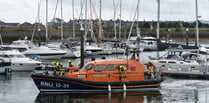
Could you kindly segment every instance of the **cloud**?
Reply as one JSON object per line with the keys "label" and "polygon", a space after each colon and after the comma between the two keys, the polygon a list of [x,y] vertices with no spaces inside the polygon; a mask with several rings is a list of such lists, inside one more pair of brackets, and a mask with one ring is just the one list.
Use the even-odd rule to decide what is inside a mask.
{"label": "cloud", "polygon": [[[41,17],[41,22],[44,23],[45,21],[45,12],[46,14],[45,7],[46,7],[45,0],[1,0],[0,3],[0,20],[7,22],[29,22],[34,23],[37,14],[38,8],[37,10],[38,1],[41,1],[41,13],[40,11]],[[195,20],[195,0],[161,0],[161,20],[184,20],[188,21]],[[139,9],[140,20],[156,20],[157,18],[157,1],[155,0],[140,0],[140,11]],[[123,20],[133,20],[134,15],[137,4],[137,0],[122,0],[122,13],[121,15]],[[113,0],[102,0],[102,19],[105,20],[113,19],[114,15],[113,6]],[[198,3],[199,15],[201,15],[201,19],[208,20],[209,18],[208,11],[209,13],[209,1],[207,0],[198,0]],[[63,0],[63,17],[65,21],[69,21],[72,17],[72,0]],[[56,4],[56,0],[48,0],[49,4],[49,20],[53,19]],[[79,18],[81,5],[80,0],[74,0],[75,4],[75,18]],[[95,6],[97,15],[99,15],[99,0],[92,0]],[[60,3],[57,10],[56,17],[61,17],[60,8]],[[119,18],[119,8],[116,14],[116,19]],[[88,18],[90,17],[89,8],[88,9]],[[84,14],[85,16],[85,11],[83,8],[83,16]],[[116,3],[119,0],[115,0]],[[89,6],[89,1],[88,4]]]}

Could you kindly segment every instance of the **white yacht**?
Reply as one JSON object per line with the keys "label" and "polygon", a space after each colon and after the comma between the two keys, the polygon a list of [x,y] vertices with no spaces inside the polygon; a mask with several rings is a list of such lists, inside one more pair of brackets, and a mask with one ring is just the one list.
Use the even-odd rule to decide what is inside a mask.
{"label": "white yacht", "polygon": [[201,44],[199,48],[200,53],[205,54],[209,54],[209,48],[208,44]]}
{"label": "white yacht", "polygon": [[163,69],[165,72],[170,71],[187,72],[198,72],[205,71],[203,70],[207,68],[207,66],[206,65],[199,62],[198,61],[196,55],[192,54],[189,50],[177,50],[173,51],[174,50],[170,51],[167,51],[169,52],[164,55],[158,58],[152,58],[151,60],[156,67],[159,68],[163,68]]}
{"label": "white yacht", "polygon": [[34,47],[36,46],[33,44],[34,43],[29,40],[25,39],[26,40],[19,40],[13,41],[11,45],[7,45],[13,49],[16,49],[20,51],[21,52],[25,51]]}
{"label": "white yacht", "polygon": [[81,56],[81,52],[80,48],[76,47],[72,47],[71,49],[67,48],[65,49],[67,52],[67,54],[62,57],[66,58],[79,58]]}
{"label": "white yacht", "polygon": [[102,48],[95,45],[86,45],[84,46],[84,50],[87,56],[88,55],[96,55],[102,53],[103,49]]}
{"label": "white yacht", "polygon": [[41,59],[61,59],[67,52],[58,48],[50,48],[47,46],[41,46],[39,47],[35,47],[25,51],[22,53],[26,55],[26,56],[33,55],[40,55],[41,57]]}
{"label": "white yacht", "polygon": [[66,44],[59,42],[49,42],[48,45],[49,48],[57,48],[65,51],[67,53],[62,57],[65,58],[77,58],[81,56],[80,49],[81,48],[76,47],[72,47],[67,44]]}
{"label": "white yacht", "polygon": [[6,61],[7,62],[11,62],[11,65],[12,71],[31,71],[35,69],[35,68],[40,66],[41,62],[39,61],[34,60],[24,56],[25,55],[17,50],[13,49],[12,49],[9,47],[5,46],[1,46],[0,49],[0,58]]}
{"label": "white yacht", "polygon": [[137,46],[139,45],[140,51],[153,51],[157,50],[157,39],[155,37],[151,37],[145,36],[147,37],[144,37],[140,39],[140,43],[138,44],[137,43],[137,37],[130,37],[130,38],[129,42],[127,46],[132,49],[134,49],[139,48]]}
{"label": "white yacht", "polygon": [[157,50],[157,39],[154,37],[143,37],[140,42],[140,46],[145,50],[143,51],[153,51]]}

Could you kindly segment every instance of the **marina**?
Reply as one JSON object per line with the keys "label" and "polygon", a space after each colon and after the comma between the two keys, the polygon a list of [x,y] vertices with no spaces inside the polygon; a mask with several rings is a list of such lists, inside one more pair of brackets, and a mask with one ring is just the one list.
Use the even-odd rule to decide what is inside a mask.
{"label": "marina", "polygon": [[[102,103],[209,103],[209,51],[208,42],[209,24],[206,6],[202,1],[195,0],[175,1],[157,0],[153,2],[142,0],[125,1],[119,0],[108,1],[104,0],[82,0],[78,1],[72,0],[52,0],[24,1],[16,4],[15,0],[10,2],[6,1],[0,3],[0,6],[10,4],[12,8],[14,3],[23,9],[18,11],[19,14],[23,11],[32,10],[29,12],[14,16],[10,15],[6,17],[2,14],[2,18],[0,18],[0,91],[0,101],[4,103]],[[19,16],[24,19],[23,23],[9,23],[2,21],[10,17],[17,20]],[[26,21],[26,18],[35,18],[34,23]],[[0,13],[6,11],[4,14],[8,11],[4,8]],[[28,17],[32,11],[33,14]]]}
{"label": "marina", "polygon": [[[102,93],[97,94],[91,93],[85,96],[86,92],[81,94],[77,92],[67,93],[43,93],[38,90],[33,81],[31,77],[31,72],[14,72],[10,75],[0,75],[0,87],[2,88],[0,92],[0,100],[5,102],[4,103],[18,103],[22,102],[33,103],[40,103],[73,102],[79,102],[84,103],[89,101],[96,102],[103,102],[107,103],[114,102],[131,102],[136,103],[139,101],[143,102],[141,103],[158,102],[173,102],[178,103],[183,102],[188,103],[193,102],[200,103],[205,102],[209,102],[208,97],[209,99],[209,89],[207,85],[209,85],[209,81],[207,80],[195,79],[179,79],[167,77],[166,76],[164,80],[161,84],[161,89],[160,87],[159,91],[151,92],[132,92],[110,93],[112,92]],[[68,66],[68,62],[67,64],[68,59],[61,59],[60,62],[62,62],[63,66]],[[153,54],[154,57],[156,53],[157,52],[145,52],[143,57],[148,59],[147,53],[148,54]],[[78,58],[76,59],[71,59],[76,66],[80,61]],[[109,56],[106,57],[109,59],[114,58],[118,56],[113,55]],[[50,63],[55,60],[46,60],[45,63]],[[86,57],[85,62],[91,61],[91,58],[87,58]],[[102,59],[102,56],[99,56],[95,59]],[[119,58],[123,56],[122,55],[118,55]]]}

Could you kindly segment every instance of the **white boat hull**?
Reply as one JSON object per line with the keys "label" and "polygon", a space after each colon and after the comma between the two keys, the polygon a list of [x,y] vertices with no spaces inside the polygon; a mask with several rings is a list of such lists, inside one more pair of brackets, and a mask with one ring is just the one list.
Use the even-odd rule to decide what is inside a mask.
{"label": "white boat hull", "polygon": [[12,69],[12,71],[32,71],[37,67],[41,66],[40,65],[38,62],[37,64],[31,63],[23,63],[25,64],[21,63],[12,63],[11,67]]}
{"label": "white boat hull", "polygon": [[62,57],[65,58],[79,58],[81,55],[80,51],[75,51],[67,50],[67,53]]}
{"label": "white boat hull", "polygon": [[29,55],[40,55],[42,59],[61,59],[67,52],[63,50],[56,48],[50,48],[43,46],[39,47],[38,47],[30,49],[24,52],[23,53],[28,56]]}

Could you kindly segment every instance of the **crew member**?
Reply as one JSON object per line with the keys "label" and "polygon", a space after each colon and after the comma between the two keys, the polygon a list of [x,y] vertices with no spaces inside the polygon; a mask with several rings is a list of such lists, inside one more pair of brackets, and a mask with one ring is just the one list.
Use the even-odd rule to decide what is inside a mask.
{"label": "crew member", "polygon": [[77,70],[77,67],[73,64],[71,60],[68,60],[69,68],[69,69],[71,73]]}
{"label": "crew member", "polygon": [[146,64],[147,68],[147,72],[149,79],[150,77],[154,78],[153,69],[155,69],[155,68],[154,64],[150,61]]}
{"label": "crew member", "polygon": [[62,75],[62,70],[63,68],[61,63],[59,62],[53,62],[53,64],[54,64],[57,71],[59,71],[59,75]]}
{"label": "crew member", "polygon": [[121,65],[120,64],[119,69],[121,73],[121,80],[124,82],[126,79],[126,72],[127,68],[125,66]]}
{"label": "crew member", "polygon": [[68,60],[69,67],[74,67],[74,65],[71,60]]}
{"label": "crew member", "polygon": [[131,60],[136,60],[135,53],[133,53],[132,57],[131,55]]}

